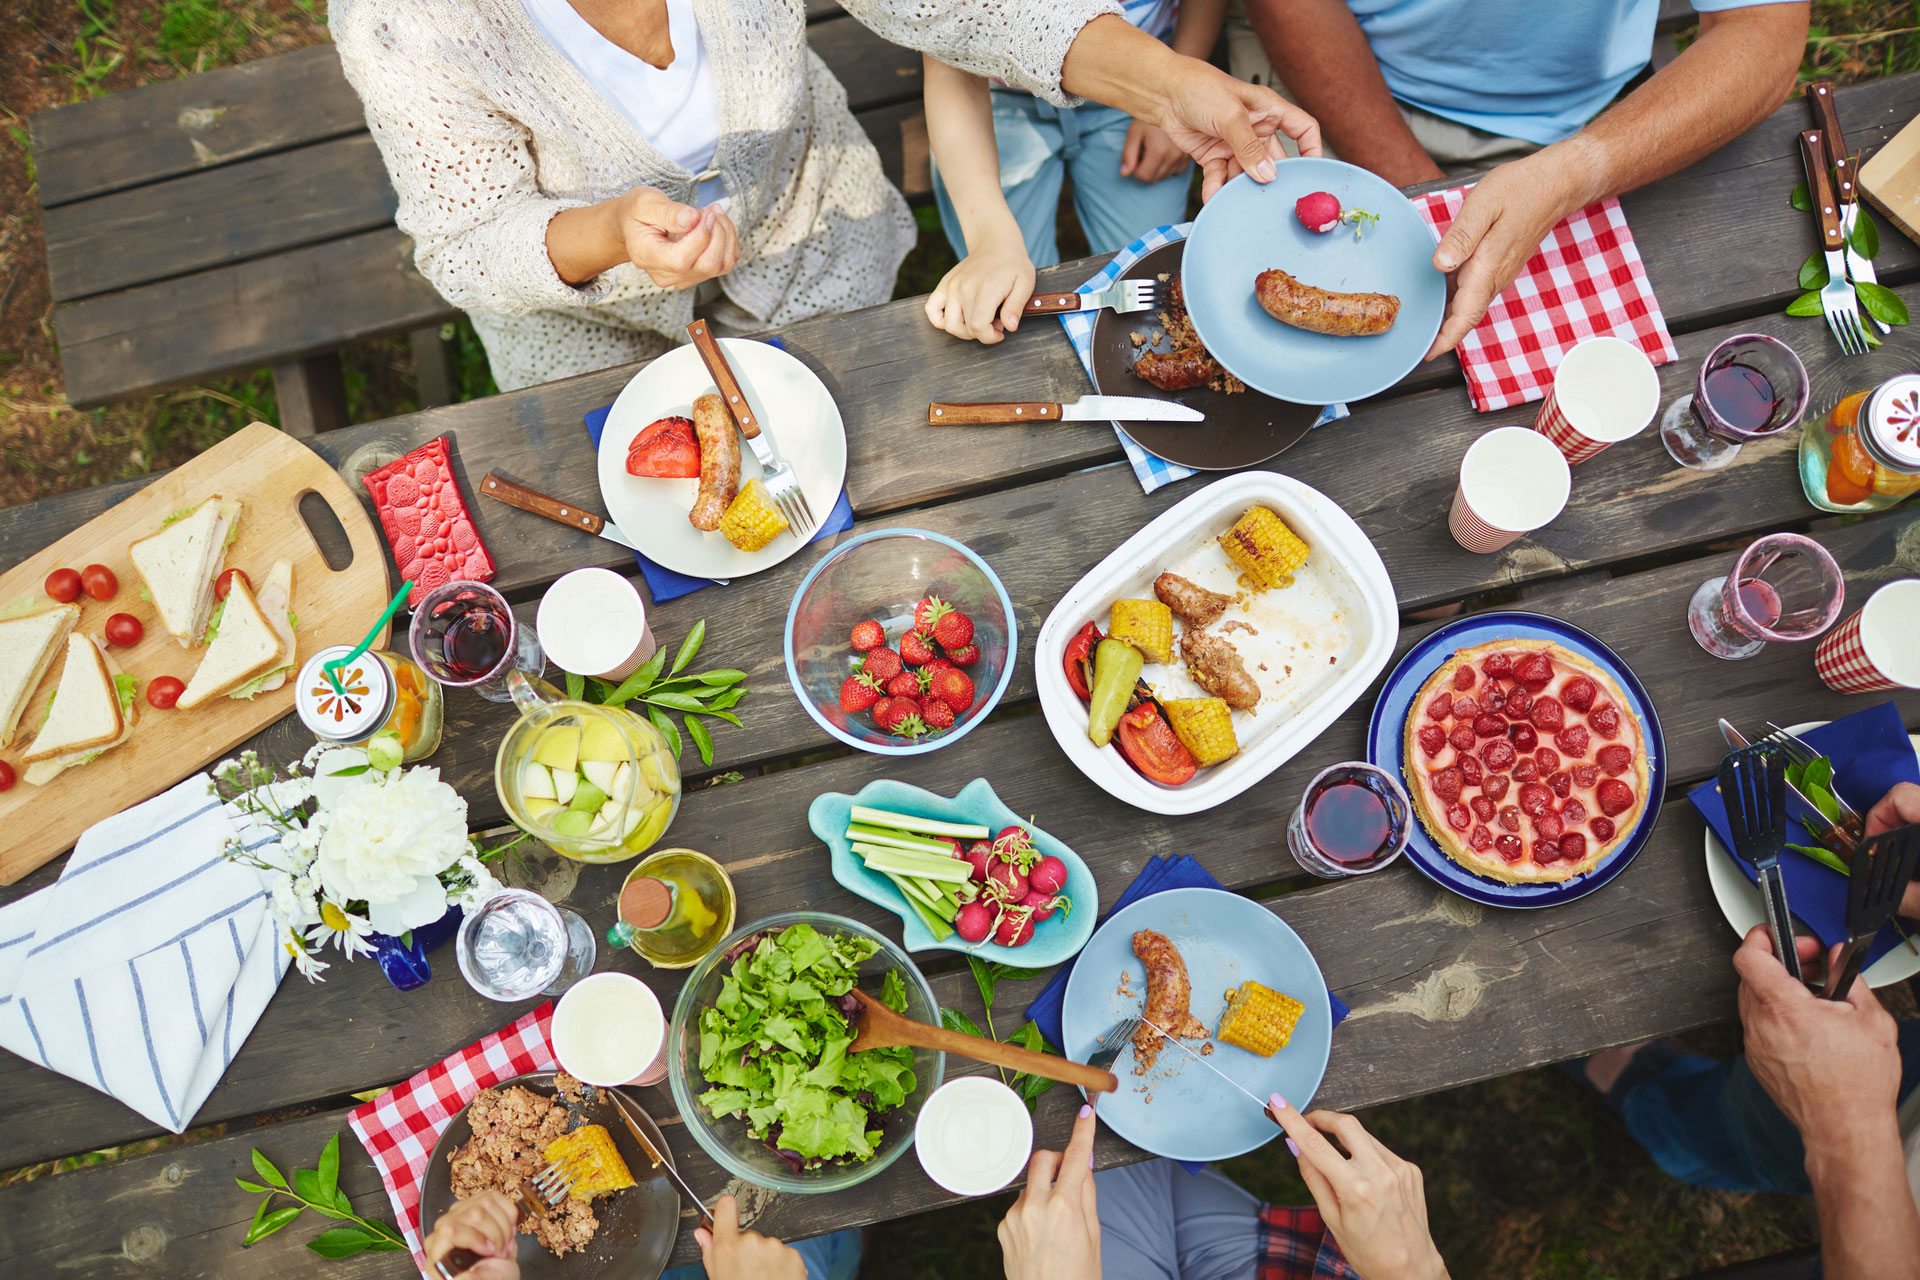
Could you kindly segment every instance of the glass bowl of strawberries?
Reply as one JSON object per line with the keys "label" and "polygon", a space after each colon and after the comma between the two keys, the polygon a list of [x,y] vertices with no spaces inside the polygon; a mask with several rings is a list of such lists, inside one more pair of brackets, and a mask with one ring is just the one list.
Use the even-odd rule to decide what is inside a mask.
{"label": "glass bowl of strawberries", "polygon": [[913,755],[932,751],[957,740],[990,712],[1009,683],[1018,646],[1012,604],[998,576],[980,556],[952,538],[926,530],[896,528],[870,531],[840,542],[801,580],[787,616],[784,644],[787,671],[796,696],[816,722],[833,737],[859,749],[885,755]]}

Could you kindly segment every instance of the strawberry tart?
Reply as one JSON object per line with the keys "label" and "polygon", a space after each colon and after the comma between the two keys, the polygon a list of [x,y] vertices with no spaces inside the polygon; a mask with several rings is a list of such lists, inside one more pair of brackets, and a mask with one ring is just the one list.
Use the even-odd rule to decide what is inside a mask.
{"label": "strawberry tart", "polygon": [[1408,793],[1423,825],[1449,858],[1476,873],[1506,883],[1556,883],[1594,869],[1626,841],[1647,804],[1649,777],[1645,729],[1611,676],[1557,643],[1541,641],[1497,641],[1458,651],[1425,682],[1412,704],[1405,730],[1404,757]]}

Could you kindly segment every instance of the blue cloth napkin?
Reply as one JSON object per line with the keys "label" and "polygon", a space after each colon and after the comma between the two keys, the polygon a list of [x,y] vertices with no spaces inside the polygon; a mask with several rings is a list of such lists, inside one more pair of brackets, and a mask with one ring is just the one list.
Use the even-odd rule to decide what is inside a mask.
{"label": "blue cloth napkin", "polygon": [[[635,559],[648,586],[653,602],[658,605],[714,584],[716,580],[685,575],[659,565],[636,551]],[[853,517],[848,496],[843,488],[830,514],[821,524],[810,542],[841,532],[852,525]],[[597,451],[611,405],[588,412],[583,419],[593,446]],[[784,345],[777,339],[770,339],[767,344],[784,350]]]}
{"label": "blue cloth napkin", "polygon": [[[1833,761],[1836,792],[1863,815],[1898,782],[1920,783],[1920,763],[1896,705],[1886,702],[1798,735],[1810,746]],[[1830,947],[1845,940],[1848,878],[1799,854],[1788,850],[1781,861],[1790,906],[1795,917]],[[1730,856],[1733,846],[1716,777],[1695,788],[1688,796]],[[1890,925],[1868,947],[1866,963],[1872,963],[1902,942]],[[1801,823],[1789,820],[1788,843],[1810,845],[1815,843]],[[1758,879],[1752,867],[1735,855],[1731,861],[1750,882]]]}
{"label": "blue cloth napkin", "polygon": [[[1144,254],[1187,237],[1193,223],[1158,226],[1118,252],[1104,268],[1080,286],[1076,293],[1085,294],[1107,289]],[[1193,475],[1197,472],[1152,454],[1116,426],[1116,433],[1143,489],[1147,493]],[[1059,318],[1091,382],[1093,376],[1092,344],[1097,312],[1082,311],[1063,314]],[[1314,426],[1348,416],[1349,411],[1343,403],[1325,407]]]}

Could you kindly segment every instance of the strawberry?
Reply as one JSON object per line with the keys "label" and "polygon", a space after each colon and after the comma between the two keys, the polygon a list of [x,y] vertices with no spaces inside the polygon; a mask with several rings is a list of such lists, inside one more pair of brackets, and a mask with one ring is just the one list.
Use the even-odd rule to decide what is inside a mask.
{"label": "strawberry", "polygon": [[934,696],[947,703],[956,714],[964,713],[975,704],[975,687],[970,677],[963,671],[957,668],[947,668],[934,672],[930,681],[930,691]]}
{"label": "strawberry", "polygon": [[1518,863],[1524,851],[1522,843],[1516,835],[1507,834],[1499,837],[1493,842],[1502,859],[1510,863]]}
{"label": "strawberry", "polygon": [[1483,748],[1480,757],[1486,769],[1497,772],[1506,770],[1513,766],[1517,754],[1514,745],[1504,740],[1496,740],[1486,744]]}
{"label": "strawberry", "polygon": [[932,633],[933,639],[942,647],[948,649],[963,647],[971,643],[975,625],[967,615],[956,610],[936,619]]}
{"label": "strawberry", "polygon": [[1451,692],[1442,692],[1428,703],[1425,709],[1425,714],[1434,721],[1445,721],[1451,714],[1453,698]]}
{"label": "strawberry", "polygon": [[1471,749],[1475,741],[1475,730],[1473,725],[1466,723],[1456,724],[1449,735],[1449,742],[1459,751],[1463,752]]}
{"label": "strawberry", "polygon": [[1558,841],[1564,831],[1563,818],[1549,811],[1534,819],[1534,830],[1541,839],[1547,841]]}
{"label": "strawberry", "polygon": [[1516,684],[1506,697],[1504,712],[1510,719],[1519,720],[1525,718],[1532,704],[1533,694],[1523,685]]}
{"label": "strawberry", "polygon": [[1540,776],[1537,764],[1532,755],[1522,755],[1516,761],[1512,770],[1512,776],[1515,781],[1523,784],[1535,782]]}
{"label": "strawberry", "polygon": [[977,646],[971,643],[948,651],[946,656],[953,663],[961,667],[969,667],[978,661],[980,654]]}
{"label": "strawberry", "polygon": [[1517,832],[1520,828],[1521,813],[1517,806],[1511,805],[1500,807],[1498,814],[1498,825],[1504,830],[1510,832]]}
{"label": "strawberry", "polygon": [[922,666],[922,670],[930,675],[942,669],[957,670],[957,666],[945,656],[937,656]]}
{"label": "strawberry", "polygon": [[1421,727],[1417,732],[1417,740],[1424,754],[1429,757],[1436,755],[1447,742],[1446,732],[1438,725],[1429,724]]}
{"label": "strawberry", "polygon": [[1547,812],[1551,808],[1553,797],[1552,791],[1547,785],[1537,782],[1523,784],[1518,793],[1519,808],[1530,817],[1537,817]]}
{"label": "strawberry", "polygon": [[854,650],[863,653],[879,648],[886,643],[884,630],[878,621],[869,619],[855,624],[851,631],[851,644]]}
{"label": "strawberry", "polygon": [[1488,828],[1483,824],[1476,824],[1469,833],[1468,840],[1470,848],[1477,852],[1485,850],[1492,842],[1492,836]]}
{"label": "strawberry", "polygon": [[898,733],[900,725],[910,719],[918,721],[918,703],[912,698],[886,697],[876,702],[872,712],[876,726],[890,733]]}
{"label": "strawberry", "polygon": [[1513,673],[1513,662],[1511,656],[1505,653],[1495,653],[1487,657],[1481,666],[1483,671],[1489,678],[1505,678]]}
{"label": "strawberry", "polygon": [[1509,727],[1507,735],[1516,752],[1524,755],[1532,753],[1538,745],[1538,734],[1531,724],[1518,723]]}
{"label": "strawberry", "polygon": [[1597,754],[1596,761],[1600,768],[1611,777],[1625,773],[1634,758],[1631,747],[1619,744],[1610,744],[1601,748]]}
{"label": "strawberry", "polygon": [[1435,794],[1443,800],[1450,802],[1457,800],[1460,796],[1464,780],[1461,770],[1456,767],[1450,766],[1441,770],[1432,776],[1432,786]]}
{"label": "strawberry", "polygon": [[867,652],[861,662],[861,672],[883,683],[902,672],[903,666],[900,655],[891,649],[880,647]]}
{"label": "strawberry", "polygon": [[1571,861],[1578,861],[1584,859],[1587,851],[1586,846],[1587,842],[1584,834],[1577,832],[1570,832],[1561,837],[1559,846],[1562,857]]}
{"label": "strawberry", "polygon": [[1537,691],[1552,682],[1554,671],[1551,661],[1545,653],[1535,652],[1526,655],[1513,665],[1513,673],[1518,680]]}
{"label": "strawberry", "polygon": [[1475,720],[1480,713],[1480,706],[1477,700],[1470,695],[1454,697],[1452,708],[1452,714],[1458,720],[1470,721]]}
{"label": "strawberry", "polygon": [[1561,859],[1561,850],[1558,840],[1541,839],[1537,841],[1533,847],[1532,856],[1536,864],[1546,865]]}
{"label": "strawberry", "polygon": [[1605,738],[1611,739],[1619,731],[1619,711],[1610,704],[1603,707],[1597,708],[1588,715],[1588,722],[1594,732]]}
{"label": "strawberry", "polygon": [[1555,743],[1568,757],[1576,759],[1584,755],[1590,743],[1590,733],[1584,725],[1568,725],[1555,734]]}
{"label": "strawberry", "polygon": [[1452,686],[1455,691],[1465,691],[1471,689],[1476,682],[1477,674],[1471,666],[1463,665],[1455,671],[1452,677]]}
{"label": "strawberry", "polygon": [[1618,778],[1606,778],[1599,783],[1596,790],[1596,799],[1604,815],[1609,818],[1616,817],[1633,807],[1635,797],[1632,788]]}
{"label": "strawberry", "polygon": [[1455,760],[1462,772],[1464,783],[1469,786],[1479,786],[1483,784],[1484,774],[1482,760],[1472,755],[1463,753]]}
{"label": "strawberry", "polygon": [[1616,832],[1615,824],[1609,819],[1605,817],[1595,817],[1588,823],[1589,829],[1595,838],[1604,842],[1612,839]]}
{"label": "strawberry", "polygon": [[1549,774],[1558,769],[1561,762],[1561,758],[1558,752],[1551,748],[1541,747],[1534,754],[1535,760],[1543,774]]}
{"label": "strawberry", "polygon": [[1497,803],[1505,797],[1511,784],[1511,778],[1503,774],[1493,774],[1486,777],[1482,787],[1484,794],[1491,800]]}
{"label": "strawberry", "polygon": [[910,713],[894,725],[890,732],[897,736],[909,739],[917,739],[929,732],[928,726],[917,713]]}
{"label": "strawberry", "polygon": [[1494,817],[1496,810],[1495,802],[1491,799],[1484,795],[1477,795],[1471,799],[1470,806],[1475,816],[1484,821],[1491,821]]}
{"label": "strawberry", "polygon": [[955,722],[955,712],[949,704],[937,697],[931,697],[924,700],[921,707],[921,717],[929,729],[941,729],[950,728]]}
{"label": "strawberry", "polygon": [[1599,770],[1596,765],[1584,764],[1574,766],[1571,772],[1574,785],[1583,788],[1593,787],[1599,776]]}
{"label": "strawberry", "polygon": [[1569,772],[1565,770],[1560,770],[1551,774],[1548,780],[1548,784],[1554,795],[1564,800],[1569,797],[1571,790],[1571,780]]}
{"label": "strawberry", "polygon": [[889,723],[894,714],[893,710],[895,699],[883,694],[872,705],[869,709],[875,726],[885,731],[889,728]]}
{"label": "strawberry", "polygon": [[1471,732],[1476,736],[1489,738],[1505,736],[1507,729],[1506,723],[1497,715],[1491,712],[1484,712],[1475,717],[1471,723]]}
{"label": "strawberry", "polygon": [[1449,826],[1457,831],[1466,831],[1471,824],[1471,813],[1466,805],[1456,802],[1448,807],[1446,814],[1446,819]]}
{"label": "strawberry", "polygon": [[840,688],[838,702],[841,709],[849,713],[858,713],[871,709],[882,695],[871,679],[863,675],[848,676]]}
{"label": "strawberry", "polygon": [[1598,691],[1594,682],[1585,676],[1576,676],[1563,687],[1560,693],[1561,700],[1569,707],[1584,714],[1592,708]]}
{"label": "strawberry", "polygon": [[917,667],[932,661],[937,655],[926,635],[916,630],[904,634],[901,638],[899,647],[900,655],[906,663]]}
{"label": "strawberry", "polygon": [[1587,813],[1584,805],[1577,799],[1568,799],[1561,808],[1560,815],[1564,823],[1569,827],[1579,826],[1586,821]]}
{"label": "strawberry", "polygon": [[917,699],[923,691],[919,677],[916,672],[904,670],[884,683],[885,693],[896,698],[904,697]]}
{"label": "strawberry", "polygon": [[914,630],[924,633],[931,633],[940,619],[953,612],[952,607],[937,597],[930,595],[922,598],[914,607]]}
{"label": "strawberry", "polygon": [[1532,702],[1528,717],[1534,728],[1543,731],[1556,731],[1564,725],[1564,707],[1556,698],[1548,697],[1539,697]]}

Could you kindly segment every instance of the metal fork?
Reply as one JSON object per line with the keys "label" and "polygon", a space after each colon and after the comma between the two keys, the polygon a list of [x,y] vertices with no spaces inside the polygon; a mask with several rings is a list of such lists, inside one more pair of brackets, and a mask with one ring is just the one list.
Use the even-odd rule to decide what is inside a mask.
{"label": "metal fork", "polygon": [[1024,306],[1022,315],[1059,314],[1107,308],[1121,314],[1150,310],[1157,305],[1159,284],[1155,279],[1123,279],[1103,290],[1089,294],[1071,293],[1035,294]]}
{"label": "metal fork", "polygon": [[[1768,726],[1769,732],[1762,741],[1779,745],[1789,762],[1804,769],[1824,757],[1803,740],[1787,730],[1769,721]],[[1857,841],[1864,833],[1864,819],[1835,788],[1828,788],[1840,812],[1839,824],[1846,833]]]}
{"label": "metal fork", "polygon": [[751,405],[731,365],[704,319],[695,319],[686,329],[728,409],[761,466],[763,483],[770,501],[782,512],[794,537],[804,538],[817,524],[805,495],[790,465],[784,460]]}
{"label": "metal fork", "polygon": [[1802,977],[1780,858],[1786,843],[1786,756],[1780,744],[1767,742],[1734,751],[1722,760],[1719,771],[1720,789],[1736,854],[1755,869],[1765,904],[1768,924],[1777,957],[1796,980]]}
{"label": "metal fork", "polygon": [[1088,1065],[1104,1070],[1111,1070],[1118,1057],[1132,1041],[1142,1024],[1142,1018],[1136,1016],[1122,1019],[1107,1030],[1096,1043],[1095,1049],[1088,1059]]}
{"label": "metal fork", "polygon": [[1915,859],[1920,856],[1920,825],[1907,825],[1863,842],[1854,858],[1849,883],[1847,914],[1848,939],[1830,965],[1823,994],[1829,1000],[1845,1000],[1861,968],[1868,945],[1897,911],[1907,884],[1913,878]]}
{"label": "metal fork", "polygon": [[[582,1157],[576,1152],[546,1166],[531,1177],[524,1179],[511,1190],[510,1197],[523,1217],[542,1218],[566,1199],[576,1180],[577,1161]],[[434,1264],[439,1280],[451,1280],[476,1266],[482,1259],[470,1250],[456,1246]]]}
{"label": "metal fork", "polygon": [[1834,195],[1823,133],[1811,129],[1800,134],[1804,165],[1820,231],[1829,280],[1818,293],[1828,327],[1846,355],[1865,355],[1870,348],[1852,283],[1847,279],[1844,257],[1846,235]]}

